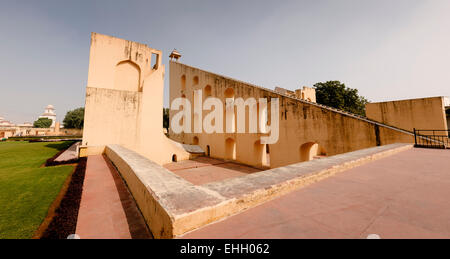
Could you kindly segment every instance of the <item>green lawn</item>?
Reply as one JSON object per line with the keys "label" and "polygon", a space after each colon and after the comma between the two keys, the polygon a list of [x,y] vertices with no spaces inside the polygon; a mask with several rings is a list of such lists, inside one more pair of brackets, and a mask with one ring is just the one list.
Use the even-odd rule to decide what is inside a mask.
{"label": "green lawn", "polygon": [[49,207],[58,194],[64,182],[73,170],[73,165],[39,168],[47,159],[53,156],[61,150],[69,146],[72,142],[33,143],[23,142],[0,142],[0,239],[19,238],[31,238],[47,214]]}

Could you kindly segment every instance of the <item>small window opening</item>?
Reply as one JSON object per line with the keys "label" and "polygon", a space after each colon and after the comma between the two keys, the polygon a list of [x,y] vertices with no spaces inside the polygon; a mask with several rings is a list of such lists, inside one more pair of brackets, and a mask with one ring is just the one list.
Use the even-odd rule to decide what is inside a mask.
{"label": "small window opening", "polygon": [[151,62],[151,66],[153,70],[154,70],[158,69],[159,59],[159,54],[155,53],[152,53]]}

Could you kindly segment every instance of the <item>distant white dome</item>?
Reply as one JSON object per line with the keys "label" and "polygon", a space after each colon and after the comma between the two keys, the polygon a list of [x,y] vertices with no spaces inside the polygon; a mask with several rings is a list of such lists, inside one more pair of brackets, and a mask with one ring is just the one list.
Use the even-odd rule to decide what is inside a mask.
{"label": "distant white dome", "polygon": [[39,118],[47,118],[52,120],[52,124],[51,127],[54,127],[56,122],[56,115],[55,110],[53,105],[49,104],[46,108],[44,112]]}

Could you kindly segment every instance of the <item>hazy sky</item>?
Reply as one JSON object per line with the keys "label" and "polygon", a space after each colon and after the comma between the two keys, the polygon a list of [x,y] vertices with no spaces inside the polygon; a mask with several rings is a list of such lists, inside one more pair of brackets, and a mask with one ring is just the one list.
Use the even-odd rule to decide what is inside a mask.
{"label": "hazy sky", "polygon": [[[87,77],[90,37],[92,31],[140,42],[163,51],[166,65],[171,49],[176,48],[184,55],[180,62],[269,88],[277,86],[292,89],[328,80],[339,80],[349,87],[359,89],[360,93],[371,101],[377,101],[434,96],[450,96],[450,1],[446,0],[353,0],[265,1],[261,0],[217,1],[184,0],[172,1],[117,1],[113,0],[93,1],[0,0],[0,115],[16,123],[31,122],[37,119],[47,104],[53,104],[57,110],[58,120],[62,120],[68,110],[83,106]],[[165,105],[168,104],[168,76],[165,87]]]}

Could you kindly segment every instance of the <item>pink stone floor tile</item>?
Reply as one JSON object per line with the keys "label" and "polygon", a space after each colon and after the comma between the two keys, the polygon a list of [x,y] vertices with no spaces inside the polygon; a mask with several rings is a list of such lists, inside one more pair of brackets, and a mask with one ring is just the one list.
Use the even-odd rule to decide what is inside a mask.
{"label": "pink stone floor tile", "polygon": [[376,234],[383,238],[450,238],[450,150],[418,149],[411,149],[346,171],[303,188],[221,221],[186,234],[182,238],[366,238],[370,234]]}
{"label": "pink stone floor tile", "polygon": [[188,181],[196,185],[201,185],[212,182],[221,181],[230,178],[238,177],[261,171],[260,169],[236,163],[224,161],[207,157],[199,157],[192,160],[182,161],[165,165],[163,166],[169,170]]}

